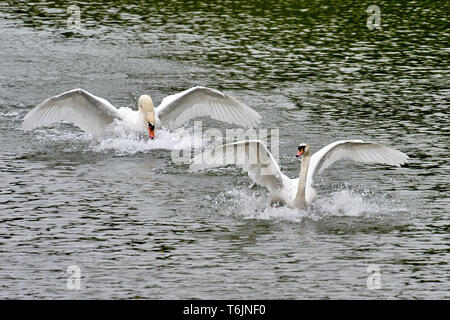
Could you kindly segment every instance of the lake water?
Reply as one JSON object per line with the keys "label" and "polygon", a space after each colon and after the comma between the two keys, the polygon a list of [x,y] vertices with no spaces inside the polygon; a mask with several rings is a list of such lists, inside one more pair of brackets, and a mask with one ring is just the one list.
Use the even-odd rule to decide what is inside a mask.
{"label": "lake water", "polygon": [[[80,9],[80,29],[69,29],[67,1],[24,1],[0,2],[0,298],[21,299],[139,298],[163,299],[450,299],[449,234],[450,147],[449,24],[450,2],[446,1],[285,1],[223,1],[213,4],[200,2],[154,1],[136,4],[132,1],[76,2]],[[317,203],[303,211],[268,205],[266,189],[253,184],[247,174],[234,166],[191,174],[188,165],[172,162],[172,150],[181,143],[165,131],[153,141],[112,133],[96,140],[70,124],[60,124],[24,133],[20,125],[26,113],[45,98],[79,87],[108,100],[116,106],[136,107],[138,96],[145,93],[155,100],[200,84],[214,88],[240,99],[259,112],[263,120],[259,128],[279,135],[279,167],[290,177],[297,177],[300,163],[294,156],[299,143],[308,142],[315,151],[338,139],[362,139],[387,144],[411,156],[409,163],[401,168],[345,162],[336,163],[316,179]],[[381,28],[369,29],[367,8],[375,3],[380,9]],[[204,120],[202,129],[230,127],[220,122]],[[80,282],[70,282],[78,271]],[[79,291],[68,285],[80,284]]]}

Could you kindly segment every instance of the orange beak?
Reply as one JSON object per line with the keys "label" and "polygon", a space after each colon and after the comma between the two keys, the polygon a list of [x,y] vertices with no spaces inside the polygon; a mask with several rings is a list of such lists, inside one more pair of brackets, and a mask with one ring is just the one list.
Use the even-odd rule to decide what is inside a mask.
{"label": "orange beak", "polygon": [[155,129],[154,125],[152,125],[149,121],[148,126],[149,138],[152,139],[154,139],[155,135],[154,130]]}
{"label": "orange beak", "polygon": [[297,154],[296,153],[296,157],[298,157],[302,155],[303,154],[303,150],[299,150]]}

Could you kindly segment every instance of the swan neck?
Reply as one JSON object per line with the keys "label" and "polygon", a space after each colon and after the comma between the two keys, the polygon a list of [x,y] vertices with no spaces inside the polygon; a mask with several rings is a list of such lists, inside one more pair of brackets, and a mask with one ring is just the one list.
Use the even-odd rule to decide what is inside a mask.
{"label": "swan neck", "polygon": [[300,207],[301,208],[306,206],[306,195],[305,193],[307,176],[308,172],[310,159],[310,155],[308,154],[303,157],[300,168],[299,179],[298,187],[295,201],[296,207]]}

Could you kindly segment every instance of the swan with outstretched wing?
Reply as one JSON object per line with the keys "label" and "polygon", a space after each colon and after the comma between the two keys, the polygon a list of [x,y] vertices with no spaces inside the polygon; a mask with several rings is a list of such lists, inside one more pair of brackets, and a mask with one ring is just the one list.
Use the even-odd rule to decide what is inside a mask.
{"label": "swan with outstretched wing", "polygon": [[311,156],[309,145],[303,143],[298,146],[297,157],[302,157],[299,178],[291,179],[282,173],[277,162],[270,153],[264,143],[258,140],[236,142],[223,145],[207,150],[193,158],[190,167],[191,172],[232,164],[242,167],[249,175],[252,180],[259,184],[268,188],[271,202],[283,203],[292,208],[300,208],[312,203],[316,196],[316,192],[313,187],[313,177],[337,161],[346,159],[358,162],[377,163],[395,166],[399,166],[407,162],[408,156],[402,152],[378,143],[355,140],[345,140],[337,141],[326,146]]}
{"label": "swan with outstretched wing", "polygon": [[112,122],[116,119],[126,122],[128,126],[139,132],[147,133],[152,140],[155,136],[155,130],[162,128],[175,129],[191,119],[204,116],[221,121],[245,127],[256,127],[262,119],[258,113],[240,101],[217,90],[205,87],[197,86],[176,94],[167,96],[157,108],[154,107],[152,99],[147,95],[140,96],[138,100],[138,110],[134,111],[126,107],[118,109],[105,99],[94,95],[82,89],[76,89],[48,98],[34,108],[23,119],[23,130],[29,130],[63,121],[75,124],[87,133],[94,135],[101,135]]}

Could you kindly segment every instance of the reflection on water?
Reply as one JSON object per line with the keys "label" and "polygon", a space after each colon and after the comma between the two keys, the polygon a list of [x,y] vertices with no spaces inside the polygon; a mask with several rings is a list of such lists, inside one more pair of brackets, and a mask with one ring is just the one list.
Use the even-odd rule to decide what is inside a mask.
{"label": "reflection on water", "polygon": [[[6,298],[149,298],[153,299],[208,298],[448,298],[449,126],[448,14],[450,3],[443,1],[377,2],[381,12],[381,29],[370,30],[367,25],[369,1],[222,1],[214,4],[198,1],[79,1],[81,30],[67,29],[68,1],[7,1],[0,3],[0,173],[0,296]],[[190,175],[187,166],[170,162],[170,149],[175,148],[170,133],[153,143],[117,134],[96,141],[66,123],[24,134],[20,126],[26,111],[47,97],[79,86],[111,101],[116,106],[136,107],[136,98],[145,91],[157,100],[195,85],[205,85],[225,91],[255,108],[263,117],[262,127],[280,129],[280,167],[290,178],[298,175],[299,162],[292,156],[299,142],[309,142],[314,151],[338,139],[359,138],[388,144],[408,154],[412,161],[402,168],[338,163],[316,180],[319,200],[305,212],[268,206],[265,189],[254,185],[238,168],[228,168]],[[83,290],[75,292],[66,289],[67,265],[81,266]],[[382,289],[370,291],[366,286],[368,265],[379,265],[382,275]],[[223,126],[209,121],[205,126]]]}

